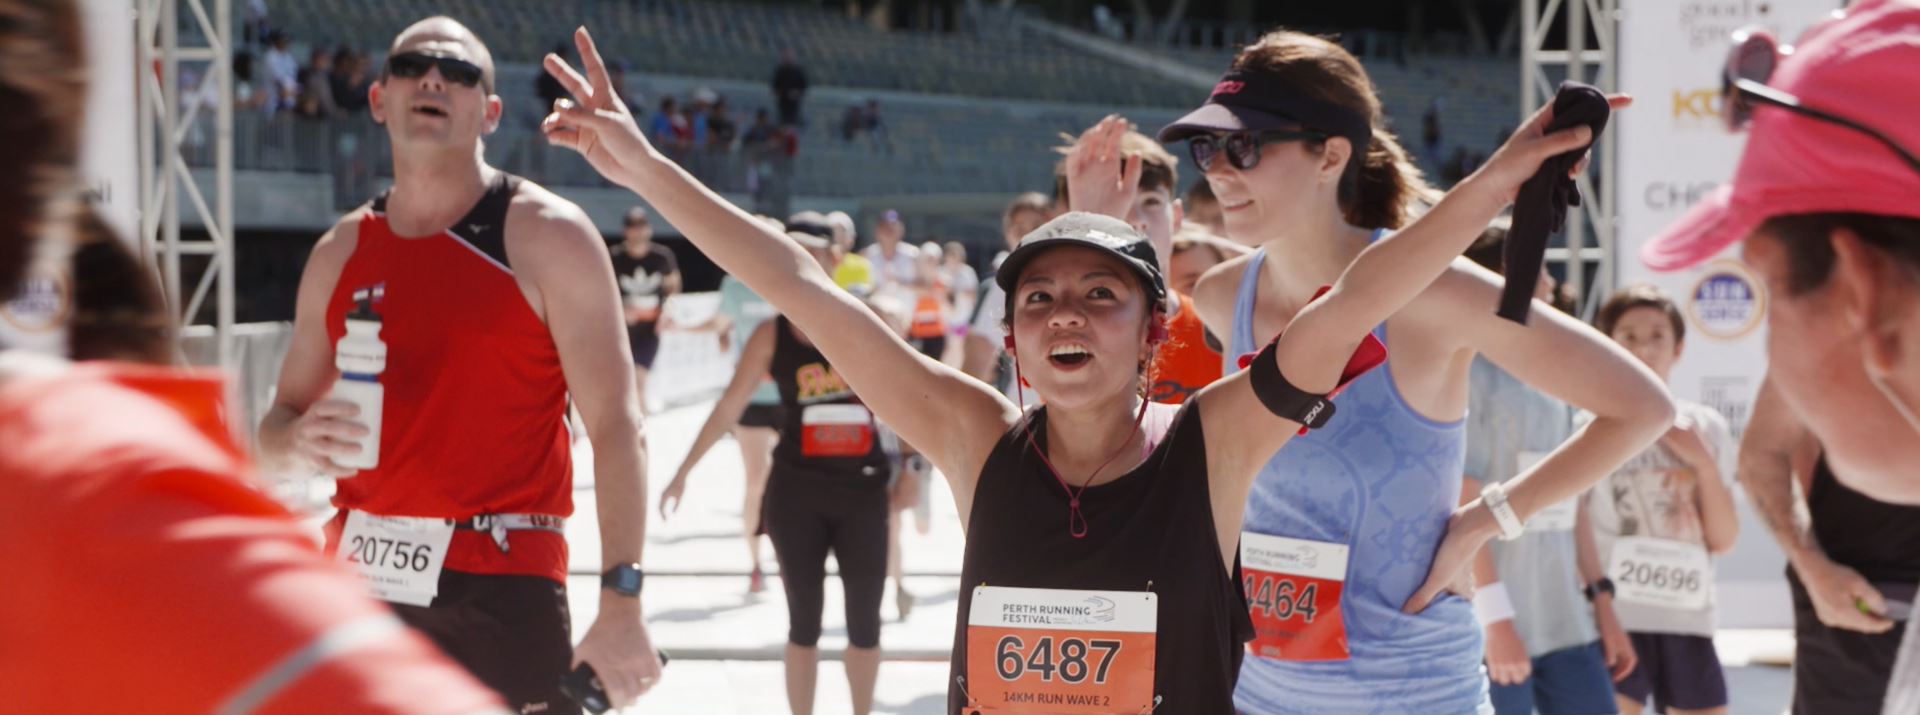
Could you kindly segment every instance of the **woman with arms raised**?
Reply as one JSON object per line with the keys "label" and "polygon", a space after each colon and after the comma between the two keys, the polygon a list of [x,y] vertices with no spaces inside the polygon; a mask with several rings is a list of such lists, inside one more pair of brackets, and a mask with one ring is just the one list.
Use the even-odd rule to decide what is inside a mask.
{"label": "woman with arms raised", "polygon": [[[1367,249],[1323,299],[1308,307],[1254,359],[1254,369],[1217,382],[1178,409],[1142,400],[1143,372],[1163,331],[1165,285],[1148,242],[1118,219],[1083,213],[1066,214],[1028,235],[996,274],[1007,293],[1009,332],[1016,367],[1047,403],[1026,416],[994,389],[918,353],[834,282],[796,243],[721,199],[649,145],[609,86],[606,70],[584,29],[577,34],[586,78],[550,55],[546,65],[579,102],[561,102],[543,126],[550,142],[576,150],[609,179],[640,194],[720,265],[762,294],[814,341],[871,410],[946,473],[968,533],[948,711],[1136,713],[1159,707],[1178,713],[1227,713],[1243,642],[1251,635],[1235,568],[1244,500],[1261,465],[1303,426],[1323,425],[1333,410],[1325,395],[1382,357],[1368,331],[1419,292],[1465,248],[1546,158],[1587,145],[1590,130],[1543,133],[1547,113],[1537,115],[1473,177],[1413,226]],[[1491,513],[1463,508],[1439,582],[1463,581],[1469,558],[1496,530]],[[1572,495],[1576,485],[1542,483],[1517,486],[1512,503],[1522,513]]]}

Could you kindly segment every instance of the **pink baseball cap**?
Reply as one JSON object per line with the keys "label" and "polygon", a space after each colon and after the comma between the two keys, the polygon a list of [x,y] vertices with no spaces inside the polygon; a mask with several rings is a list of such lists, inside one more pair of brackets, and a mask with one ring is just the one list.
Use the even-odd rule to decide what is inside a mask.
{"label": "pink baseball cap", "polygon": [[[1778,216],[1814,213],[1852,213],[1920,217],[1920,173],[1890,148],[1862,132],[1772,106],[1760,105],[1755,110],[1748,140],[1732,181],[1717,188],[1643,247],[1640,258],[1655,271],[1674,271],[1701,263],[1750,235],[1763,221]],[[1910,151],[1920,151],[1920,57],[1920,0],[1865,0],[1838,17],[1807,30],[1792,55],[1785,57],[1766,85],[1798,97],[1803,105],[1868,126]]]}

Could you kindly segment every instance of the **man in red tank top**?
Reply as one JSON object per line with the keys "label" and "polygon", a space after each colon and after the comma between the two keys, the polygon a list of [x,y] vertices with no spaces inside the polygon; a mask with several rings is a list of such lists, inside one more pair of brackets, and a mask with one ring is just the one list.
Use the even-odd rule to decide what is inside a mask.
{"label": "man in red tank top", "polygon": [[[360,573],[372,591],[522,712],[579,712],[558,689],[563,677],[581,663],[594,670],[616,706],[629,703],[658,680],[661,664],[644,625],[639,595],[645,522],[645,460],[618,291],[601,236],[580,208],[542,188],[484,164],[479,143],[502,119],[490,52],[467,28],[446,17],[423,19],[400,34],[370,95],[372,116],[389,129],[396,179],[392,190],[341,219],[314,247],[301,281],[292,342],[280,375],[276,403],[259,429],[263,457],[284,467],[303,465],[341,478],[334,501],[340,511],[327,527],[328,549]],[[564,423],[569,395],[575,399],[594,449],[603,575],[598,615],[576,648],[571,645],[565,587],[568,557],[563,525],[572,512],[570,440]]]}

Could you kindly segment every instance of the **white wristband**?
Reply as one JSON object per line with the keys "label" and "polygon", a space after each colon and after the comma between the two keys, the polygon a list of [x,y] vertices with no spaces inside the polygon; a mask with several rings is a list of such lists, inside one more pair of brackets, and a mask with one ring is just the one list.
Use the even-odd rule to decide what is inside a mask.
{"label": "white wristband", "polygon": [[1478,623],[1483,627],[1502,621],[1514,619],[1515,610],[1506,587],[1503,582],[1496,582],[1478,588],[1472,600],[1473,609]]}
{"label": "white wristband", "polygon": [[1500,532],[1499,538],[1504,541],[1510,541],[1518,538],[1524,534],[1524,525],[1508,502],[1505,484],[1498,482],[1489,482],[1482,488],[1482,501],[1493,517]]}

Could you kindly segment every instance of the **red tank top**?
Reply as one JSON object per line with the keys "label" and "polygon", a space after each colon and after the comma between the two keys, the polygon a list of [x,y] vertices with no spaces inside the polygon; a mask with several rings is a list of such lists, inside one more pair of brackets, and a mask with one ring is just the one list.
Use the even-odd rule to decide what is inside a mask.
{"label": "red tank top", "polygon": [[1155,402],[1181,404],[1192,395],[1221,377],[1223,373],[1222,356],[1207,345],[1205,327],[1189,296],[1175,293],[1182,307],[1168,322],[1168,340],[1159,346],[1153,367],[1153,387],[1148,397]]}
{"label": "red tank top", "polygon": [[[373,309],[382,317],[381,339],[387,346],[379,465],[340,482],[333,504],[380,515],[464,519],[479,515],[524,513],[568,516],[572,513],[570,439],[564,423],[568,392],[557,349],[545,324],[531,308],[517,284],[506,255],[504,229],[508,206],[520,180],[502,172],[477,205],[448,231],[424,237],[398,237],[387,224],[384,195],[362,214],[355,251],[344,267],[328,305],[325,322],[331,347],[345,334],[345,315],[354,308],[354,292],[382,287]],[[564,582],[568,560],[562,535],[544,531],[511,531],[505,553],[482,531],[456,530],[446,561],[447,569],[472,573],[546,576]],[[336,546],[343,515],[328,524],[329,548]]]}

